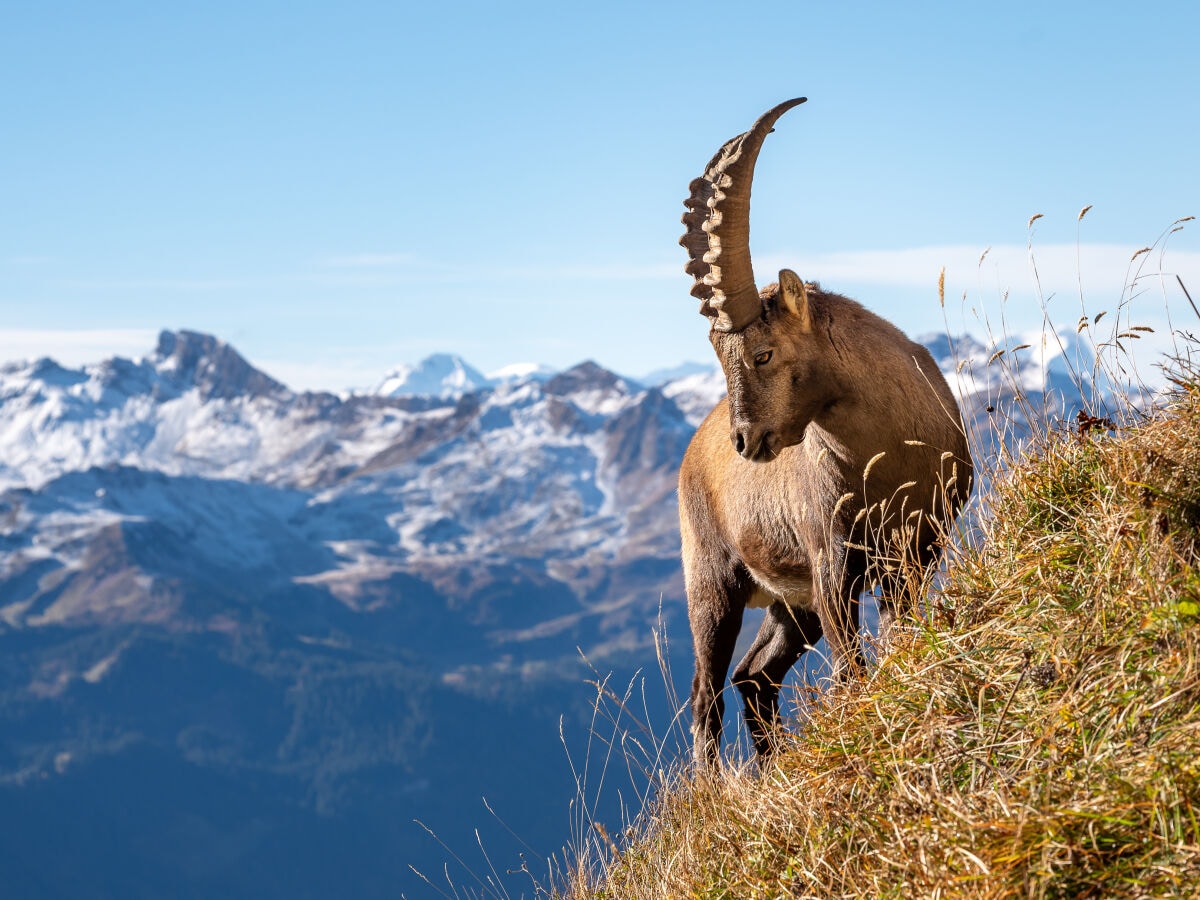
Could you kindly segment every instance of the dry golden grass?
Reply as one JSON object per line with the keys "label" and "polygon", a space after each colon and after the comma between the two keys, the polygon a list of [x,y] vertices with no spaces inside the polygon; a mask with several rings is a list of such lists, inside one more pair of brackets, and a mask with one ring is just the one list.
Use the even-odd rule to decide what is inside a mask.
{"label": "dry golden grass", "polygon": [[865,681],[826,692],[810,712],[801,733],[787,737],[773,767],[761,775],[749,767],[699,777],[681,770],[668,778],[619,851],[577,863],[568,894],[571,898],[987,898],[1200,897],[1200,388],[1195,371],[1181,375],[1179,391],[1155,412],[1115,431],[1099,420],[1075,429],[1045,430],[1027,456],[993,481],[981,538],[954,552],[946,576],[920,616],[897,628],[887,654]]}

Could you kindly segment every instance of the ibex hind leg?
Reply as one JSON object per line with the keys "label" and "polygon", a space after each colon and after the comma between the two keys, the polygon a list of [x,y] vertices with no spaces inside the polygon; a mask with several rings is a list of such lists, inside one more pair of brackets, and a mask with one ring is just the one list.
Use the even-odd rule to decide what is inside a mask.
{"label": "ibex hind leg", "polygon": [[810,611],[789,607],[780,601],[769,606],[755,640],[735,670],[732,680],[742,694],[745,706],[745,719],[760,760],[765,760],[772,752],[778,722],[780,685],[806,648],[820,640],[822,632],[819,616]]}
{"label": "ibex hind leg", "polygon": [[830,659],[832,677],[835,682],[845,683],[864,670],[865,661],[860,633],[860,593],[864,590],[867,568],[865,560],[860,554],[823,554],[816,593],[818,610],[823,628]]}

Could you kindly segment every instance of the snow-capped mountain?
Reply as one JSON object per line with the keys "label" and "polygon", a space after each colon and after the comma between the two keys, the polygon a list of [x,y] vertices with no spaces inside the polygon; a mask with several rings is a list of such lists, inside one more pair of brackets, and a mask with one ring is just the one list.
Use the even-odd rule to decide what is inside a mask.
{"label": "snow-capped mountain", "polygon": [[[114,523],[186,521],[210,504],[178,497],[179,517],[162,507],[148,512],[125,493],[152,471],[173,480],[158,483],[163,504],[187,483],[213,498],[228,490],[202,487],[213,479],[276,487],[280,519],[305,522],[310,563],[326,558],[327,570],[292,573],[305,584],[325,586],[344,599],[362,592],[362,581],[422,565],[450,566],[491,559],[536,558],[544,570],[569,557],[575,565],[595,554],[614,560],[635,540],[639,552],[673,557],[672,525],[664,511],[651,532],[618,501],[626,481],[652,471],[662,483],[650,493],[668,506],[672,475],[692,427],[676,406],[658,391],[645,391],[589,362],[543,381],[533,375],[451,398],[400,394],[343,398],[325,394],[296,394],[249,367],[234,351],[212,337],[164,333],[155,352],[137,362],[114,360],[71,372],[46,360],[0,369],[0,482],[17,496],[58,497],[67,510],[56,516],[22,514],[42,566],[55,559],[65,571],[77,568],[88,528],[100,531]],[[260,523],[251,534],[231,536],[227,553],[213,564],[245,566],[260,552],[264,566],[278,554]],[[227,519],[226,532],[262,501],[238,496],[239,515]],[[15,571],[29,553],[0,554],[0,565]],[[633,458],[620,457],[622,441],[640,441],[645,451]],[[347,517],[373,539],[346,539]],[[29,597],[0,607],[12,623]],[[146,578],[140,592],[154,595],[154,578]],[[68,484],[78,497],[61,494]]]}
{"label": "snow-capped mountain", "polygon": [[386,374],[373,393],[385,397],[418,396],[431,396],[445,398],[456,398],[470,392],[491,386],[493,381],[479,372],[459,357],[451,354],[433,354],[414,366],[401,365]]}

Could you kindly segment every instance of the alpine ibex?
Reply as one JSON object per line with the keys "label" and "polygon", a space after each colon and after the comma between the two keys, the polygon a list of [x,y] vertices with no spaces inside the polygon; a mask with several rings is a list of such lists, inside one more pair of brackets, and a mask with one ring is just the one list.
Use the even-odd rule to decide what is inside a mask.
{"label": "alpine ibex", "polygon": [[762,142],[782,113],[806,100],[800,97],[778,105],[718,151],[701,177],[691,181],[682,237],[702,314],[712,319],[709,337],[726,376],[727,394],[695,433],[681,466],[679,489],[683,559],[696,666],[691,697],[696,760],[709,765],[718,760],[724,706],[723,689],[746,606],[766,607],[765,621],[731,679],[743,695],[747,724],[760,757],[770,754],[781,682],[803,652],[825,634],[835,677],[845,677],[860,665],[859,595],[880,587],[880,631],[886,633],[898,602],[938,559],[938,540],[968,497],[973,470],[958,404],[928,351],[855,301],[804,282],[788,268],[761,292],[755,287],[748,244],[751,181]]}

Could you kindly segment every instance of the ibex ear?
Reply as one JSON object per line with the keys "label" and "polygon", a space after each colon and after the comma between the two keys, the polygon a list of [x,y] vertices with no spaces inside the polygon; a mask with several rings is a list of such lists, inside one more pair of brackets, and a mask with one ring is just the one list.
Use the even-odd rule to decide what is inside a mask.
{"label": "ibex ear", "polygon": [[800,320],[801,330],[806,333],[812,331],[812,326],[808,295],[804,283],[793,270],[784,269],[779,272],[779,279],[780,289],[784,303],[791,314],[797,316]]}

